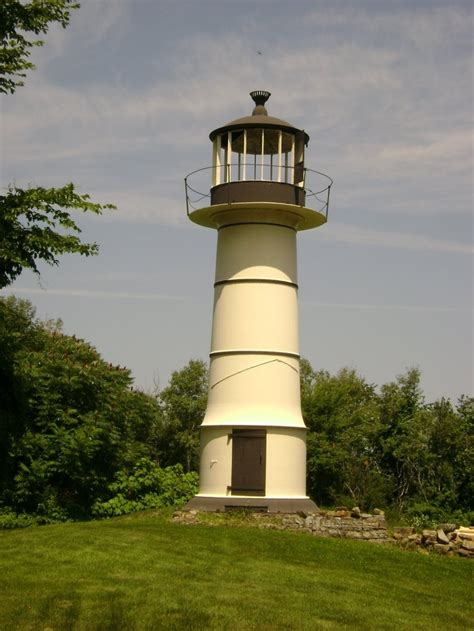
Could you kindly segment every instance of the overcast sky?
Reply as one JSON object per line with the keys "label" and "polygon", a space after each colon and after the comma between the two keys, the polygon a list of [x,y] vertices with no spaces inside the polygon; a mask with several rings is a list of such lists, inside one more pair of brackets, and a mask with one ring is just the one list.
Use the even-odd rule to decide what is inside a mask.
{"label": "overcast sky", "polygon": [[210,342],[216,232],[193,225],[186,217],[183,178],[190,171],[211,164],[211,147],[207,133],[232,119],[252,113],[251,89],[270,90],[269,113],[306,130],[311,138],[306,155],[306,166],[329,174],[334,179],[328,225],[299,235],[300,351],[316,369],[335,371],[344,366],[354,367],[372,383],[383,384],[413,365],[421,368],[427,399],[473,394],[472,269],[472,66],[473,16],[470,2],[390,1],[369,2],[240,0],[84,0],[66,30],[51,28],[44,47],[33,52],[36,69],[14,96],[1,96],[2,116],[1,184],[60,186],[71,181],[95,200],[116,203],[118,210],[102,218],[80,218],[85,238],[100,243],[100,255],[94,258],[64,257],[59,268],[43,267],[41,286],[33,275],[25,272],[8,291],[33,301],[40,317],[61,317],[66,331],[91,341],[107,360],[131,368],[138,386],[150,389],[156,381],[164,387],[172,370],[181,368],[190,358],[207,358]]}

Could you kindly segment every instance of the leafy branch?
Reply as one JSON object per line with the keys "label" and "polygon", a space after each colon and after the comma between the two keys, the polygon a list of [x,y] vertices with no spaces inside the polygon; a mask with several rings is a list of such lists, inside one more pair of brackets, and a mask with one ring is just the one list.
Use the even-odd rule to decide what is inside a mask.
{"label": "leafy branch", "polygon": [[104,209],[115,209],[114,205],[93,203],[87,194],[81,195],[76,192],[72,183],[59,188],[48,189],[40,187],[23,189],[10,186],[7,193],[0,196],[0,288],[10,284],[27,268],[39,275],[38,264],[40,260],[51,265],[58,265],[58,256],[67,253],[76,253],[86,256],[98,254],[98,247],[96,243],[84,243],[78,235],[81,230],[65,209],[76,209],[100,215]]}

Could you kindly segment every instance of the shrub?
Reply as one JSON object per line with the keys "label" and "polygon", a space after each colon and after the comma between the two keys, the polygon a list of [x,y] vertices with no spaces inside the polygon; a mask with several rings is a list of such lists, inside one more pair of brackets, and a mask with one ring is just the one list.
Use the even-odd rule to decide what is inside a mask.
{"label": "shrub", "polygon": [[178,506],[183,504],[196,494],[198,487],[198,474],[194,472],[184,473],[182,466],[179,464],[165,468],[161,468],[149,458],[143,457],[136,463],[131,472],[123,471],[118,472],[114,482],[109,485],[109,492],[113,496],[104,501],[96,501],[92,508],[92,514],[97,517],[108,517],[121,515],[149,508],[154,508],[166,506]]}
{"label": "shrub", "polygon": [[55,519],[50,517],[35,515],[24,513],[16,513],[9,509],[0,510],[0,530],[4,529],[4,530],[8,529],[25,528],[31,526],[43,525],[47,524],[56,523],[59,521],[65,521],[65,519]]}

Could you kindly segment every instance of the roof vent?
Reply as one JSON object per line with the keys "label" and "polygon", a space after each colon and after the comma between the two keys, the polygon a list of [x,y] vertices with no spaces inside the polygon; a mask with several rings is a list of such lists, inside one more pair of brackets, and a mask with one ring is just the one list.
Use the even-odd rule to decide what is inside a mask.
{"label": "roof vent", "polygon": [[251,91],[250,95],[255,103],[255,107],[253,110],[252,115],[269,115],[264,105],[271,95],[271,93],[267,91],[261,90]]}

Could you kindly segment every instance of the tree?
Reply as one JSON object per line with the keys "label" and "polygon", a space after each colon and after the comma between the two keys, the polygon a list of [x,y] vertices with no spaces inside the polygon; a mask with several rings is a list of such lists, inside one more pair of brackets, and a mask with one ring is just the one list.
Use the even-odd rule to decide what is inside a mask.
{"label": "tree", "polygon": [[[161,411],[156,399],[132,388],[132,378],[129,370],[104,361],[93,347],[82,340],[63,334],[60,321],[41,322],[34,318],[34,308],[26,301],[11,297],[0,300],[0,352],[7,351],[2,357],[0,392],[5,392],[5,385],[9,386],[9,399],[0,398],[0,474],[0,503],[17,511],[66,517],[88,514],[94,501],[108,494],[108,488],[118,471],[129,471],[140,458],[153,458],[156,429],[161,423]],[[7,373],[8,383],[2,380]]]}
{"label": "tree", "polygon": [[[26,267],[39,275],[38,262],[42,261],[51,264],[58,264],[57,256],[66,253],[77,253],[88,256],[99,252],[96,244],[83,243],[77,235],[80,230],[65,208],[100,214],[105,209],[113,209],[114,205],[93,203],[87,194],[81,195],[76,192],[72,183],[60,188],[32,188],[22,189],[10,186],[5,194],[0,195],[0,288],[12,283]],[[47,33],[50,23],[58,22],[64,28],[69,24],[70,12],[81,5],[70,0],[36,0],[26,3],[15,0],[3,0],[0,4],[0,92],[13,94],[18,86],[23,85],[24,71],[36,67],[28,59],[34,46],[43,45],[43,40],[28,40],[25,33]]]}
{"label": "tree", "polygon": [[167,387],[163,389],[159,395],[159,400],[163,409],[164,423],[161,438],[161,453],[160,462],[163,466],[181,463],[186,471],[197,470],[199,459],[199,427],[203,419],[207,403],[208,387],[208,372],[206,364],[199,360],[191,360],[182,370],[173,372]]}
{"label": "tree", "polygon": [[374,386],[366,383],[353,369],[344,368],[332,377],[327,371],[313,372],[307,361],[302,363],[302,407],[304,419],[308,428],[307,451],[308,490],[317,502],[324,504],[344,503],[348,501],[368,507],[384,503],[387,491],[386,480],[379,470],[376,458],[376,438],[379,427],[377,399]]}
{"label": "tree", "polygon": [[428,450],[429,432],[427,428],[427,421],[426,408],[420,384],[421,374],[418,368],[409,368],[404,375],[397,376],[396,381],[382,385],[380,399],[380,415],[381,429],[379,442],[381,465],[386,473],[392,478],[394,489],[394,500],[399,510],[403,510],[409,497],[414,493],[420,473],[419,469],[422,459],[428,457]]}
{"label": "tree", "polygon": [[94,243],[83,243],[77,235],[59,232],[57,228],[80,233],[81,231],[75,222],[64,209],[77,209],[99,214],[105,209],[115,208],[110,204],[99,204],[91,202],[89,196],[76,193],[72,183],[60,188],[30,188],[25,190],[10,186],[6,195],[0,195],[0,288],[10,285],[26,267],[39,275],[38,262],[42,261],[54,265],[58,264],[57,256],[66,253],[77,253],[87,256],[97,254],[98,246]]}
{"label": "tree", "polygon": [[27,3],[16,0],[3,0],[0,4],[0,92],[13,94],[17,87],[24,85],[22,80],[26,75],[25,71],[36,67],[29,59],[33,47],[43,45],[43,41],[39,39],[33,40],[27,39],[26,34],[31,33],[38,35],[42,33],[46,34],[49,28],[50,23],[59,23],[64,29],[69,23],[71,10],[79,8],[80,5],[72,0],[33,0]]}
{"label": "tree", "polygon": [[474,478],[473,474],[474,468],[474,397],[461,396],[457,403],[456,411],[459,427],[460,440],[459,440],[456,451],[456,473],[458,484],[458,501],[461,507],[474,512]]}

